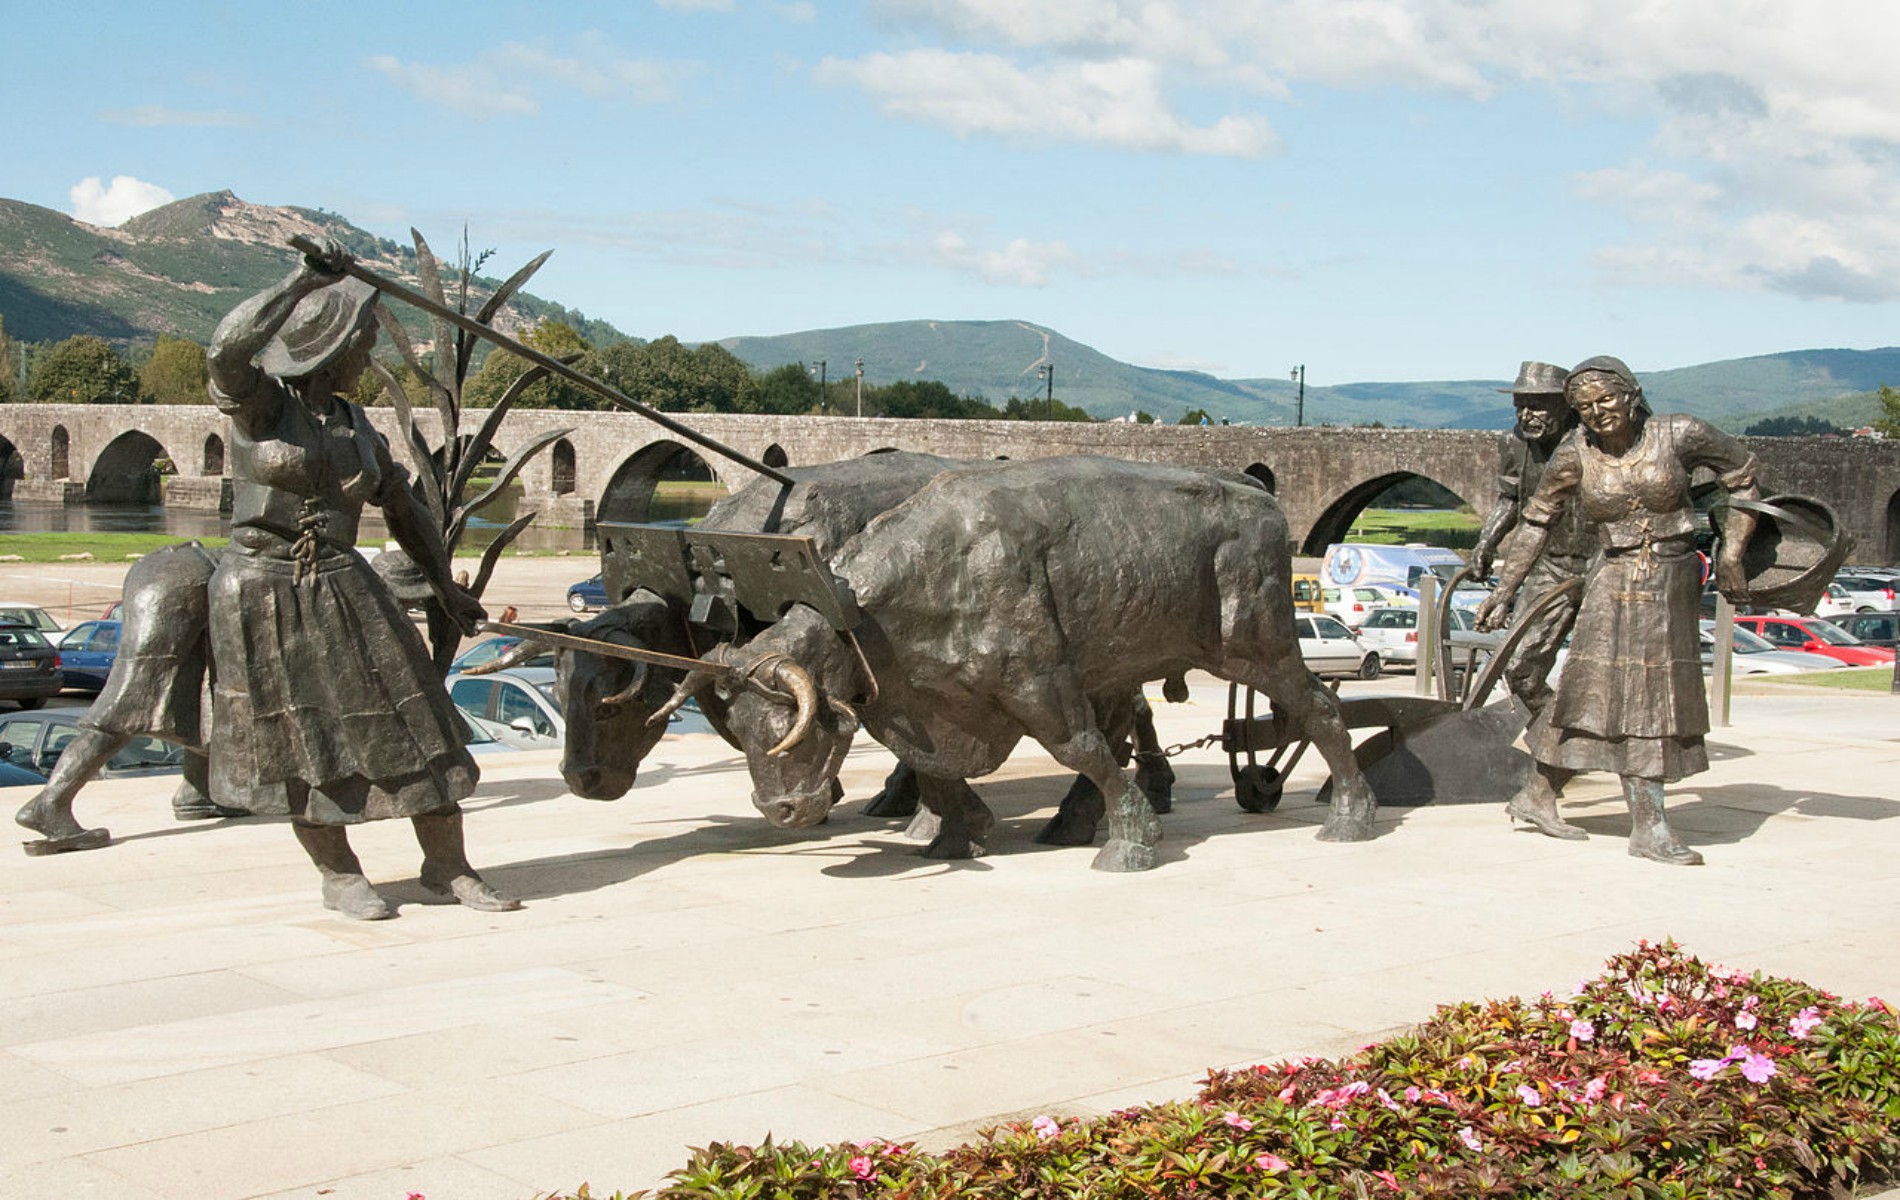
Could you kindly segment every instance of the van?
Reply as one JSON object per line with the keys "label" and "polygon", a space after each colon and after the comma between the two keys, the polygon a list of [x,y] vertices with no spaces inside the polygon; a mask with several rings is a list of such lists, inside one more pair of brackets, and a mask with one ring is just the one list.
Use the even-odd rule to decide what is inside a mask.
{"label": "van", "polygon": [[1325,604],[1322,592],[1322,583],[1318,576],[1310,575],[1294,575],[1292,579],[1292,594],[1296,611],[1316,612],[1325,611]]}
{"label": "van", "polygon": [[1388,585],[1417,589],[1420,577],[1428,572],[1437,575],[1441,585],[1466,566],[1465,560],[1453,550],[1414,543],[1403,545],[1364,543],[1341,543],[1328,546],[1321,570],[1323,580],[1327,586],[1344,587],[1361,584]]}

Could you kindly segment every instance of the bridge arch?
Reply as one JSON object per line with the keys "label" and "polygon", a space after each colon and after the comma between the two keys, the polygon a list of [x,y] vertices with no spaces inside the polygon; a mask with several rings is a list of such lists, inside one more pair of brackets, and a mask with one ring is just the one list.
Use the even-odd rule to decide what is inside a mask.
{"label": "bridge arch", "polygon": [[0,433],[0,499],[10,499],[14,481],[23,476],[25,468],[24,458],[10,439]]}
{"label": "bridge arch", "polygon": [[61,424],[54,426],[50,433],[49,443],[50,475],[55,481],[70,478],[70,461],[71,437],[65,426]]}
{"label": "bridge arch", "polygon": [[86,494],[89,501],[105,503],[154,504],[161,498],[159,460],[170,459],[165,448],[148,434],[133,429],[114,438],[97,456],[87,482]]}
{"label": "bridge arch", "polygon": [[550,451],[550,491],[556,495],[568,495],[574,493],[576,486],[576,452],[573,444],[568,438],[564,437],[555,441]]}
{"label": "bridge arch", "polygon": [[1416,472],[1402,470],[1385,473],[1356,483],[1323,507],[1321,514],[1311,527],[1300,549],[1302,556],[1322,556],[1329,545],[1349,540],[1350,532],[1359,515],[1394,486],[1413,480],[1423,480],[1446,491],[1462,505],[1472,506],[1471,500],[1448,488],[1438,481]]}
{"label": "bridge arch", "polygon": [[639,522],[667,518],[657,510],[656,497],[666,483],[701,483],[714,484],[722,482],[711,464],[688,446],[673,440],[660,440],[648,444],[629,457],[611,476],[596,505],[596,519],[603,521]]}
{"label": "bridge arch", "polygon": [[1261,483],[1270,494],[1275,494],[1277,490],[1277,482],[1273,470],[1263,462],[1255,462],[1246,468],[1244,473]]}
{"label": "bridge arch", "polygon": [[777,469],[789,466],[789,458],[786,451],[776,441],[767,446],[761,455],[760,460],[764,465]]}
{"label": "bridge arch", "polygon": [[203,446],[201,474],[205,476],[222,476],[225,468],[225,444],[223,439],[217,432],[206,436]]}
{"label": "bridge arch", "polygon": [[1900,491],[1896,491],[1888,497],[1885,509],[1883,536],[1884,563],[1900,563]]}

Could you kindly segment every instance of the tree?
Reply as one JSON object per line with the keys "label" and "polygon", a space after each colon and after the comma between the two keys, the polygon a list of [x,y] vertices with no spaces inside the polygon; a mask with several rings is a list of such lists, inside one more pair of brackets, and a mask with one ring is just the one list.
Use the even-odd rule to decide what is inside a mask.
{"label": "tree", "polygon": [[786,363],[762,375],[750,375],[739,397],[739,408],[741,412],[783,415],[798,415],[816,413],[820,402],[819,385],[802,363]]}
{"label": "tree", "polygon": [[703,343],[689,350],[674,336],[668,335],[614,356],[614,369],[619,378],[607,380],[635,400],[662,411],[711,413],[740,411],[740,400],[752,377],[745,364],[718,343]]}
{"label": "tree", "polygon": [[1061,421],[1087,423],[1096,420],[1086,410],[1069,405],[1058,399],[1035,398],[1027,399],[1012,397],[1007,402],[1002,416],[1012,420]]}
{"label": "tree", "polygon": [[4,323],[4,317],[0,315],[0,403],[13,403],[23,398],[20,375],[20,364],[22,349],[6,335]]}
{"label": "tree", "polygon": [[[460,401],[468,407],[491,408],[532,365],[516,355],[497,349],[487,355],[478,371],[467,378]],[[592,346],[573,328],[561,322],[548,319],[522,334],[517,340],[554,358],[578,357],[572,366],[583,373],[599,379],[602,373],[598,361],[593,361]],[[550,377],[531,384],[515,403],[516,407],[591,410],[606,406],[596,394],[563,378]]]}
{"label": "tree", "polygon": [[103,338],[82,334],[67,339],[55,345],[36,361],[28,387],[29,399],[41,403],[137,403],[143,400],[138,376]]}
{"label": "tree", "polygon": [[1875,430],[1890,438],[1900,438],[1900,391],[1883,383],[1879,389],[1879,400],[1883,414],[1872,423]]}
{"label": "tree", "polygon": [[205,349],[193,341],[161,334],[151,356],[139,373],[139,384],[149,401],[158,404],[201,404],[206,402],[208,378]]}
{"label": "tree", "polygon": [[1838,436],[1844,434],[1844,430],[1821,417],[1805,416],[1782,416],[1766,418],[1750,425],[1743,430],[1745,435],[1754,436]]}
{"label": "tree", "polygon": [[1214,423],[1210,415],[1203,408],[1197,408],[1187,411],[1176,423],[1183,426],[1195,426]]}

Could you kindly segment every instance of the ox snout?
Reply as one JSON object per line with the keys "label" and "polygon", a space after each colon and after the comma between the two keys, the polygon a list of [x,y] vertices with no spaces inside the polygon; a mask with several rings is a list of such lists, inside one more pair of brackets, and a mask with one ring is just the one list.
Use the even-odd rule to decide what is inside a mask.
{"label": "ox snout", "polygon": [[575,796],[586,799],[604,801],[617,800],[626,794],[635,782],[636,772],[596,765],[577,768],[562,767],[563,780]]}
{"label": "ox snout", "polygon": [[752,798],[753,804],[765,817],[770,824],[780,828],[801,829],[825,823],[840,788],[832,781],[827,781],[814,789],[778,793],[768,796],[755,791]]}

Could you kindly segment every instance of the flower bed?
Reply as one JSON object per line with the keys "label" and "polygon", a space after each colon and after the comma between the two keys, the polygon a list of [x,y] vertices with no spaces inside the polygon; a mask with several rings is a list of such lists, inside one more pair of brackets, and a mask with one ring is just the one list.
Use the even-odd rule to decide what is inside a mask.
{"label": "flower bed", "polygon": [[1210,1073],[1197,1101],[1149,1106],[1084,1120],[1037,1119],[990,1130],[981,1139],[941,1154],[883,1141],[812,1148],[797,1142],[706,1146],[651,1196],[664,1200],[795,1197],[804,1200],[1227,1196],[1307,1198],[1444,1197],[1680,1198],[1829,1197],[1893,1178],[1900,1165],[1900,1021],[1879,998],[1852,1004],[1802,983],[1707,966],[1668,941],[1617,956],[1572,996],[1449,1005],[1419,1028],[1340,1060],[1309,1060]]}

